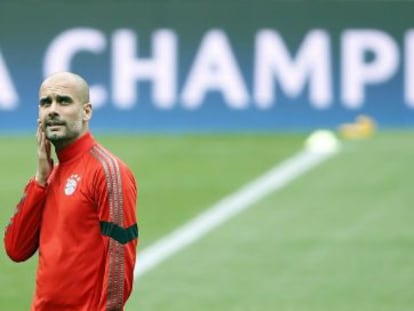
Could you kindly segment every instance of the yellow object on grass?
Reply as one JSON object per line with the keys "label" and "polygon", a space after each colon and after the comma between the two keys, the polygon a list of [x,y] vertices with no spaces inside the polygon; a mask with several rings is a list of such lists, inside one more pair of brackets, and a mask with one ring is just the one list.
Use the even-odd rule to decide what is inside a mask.
{"label": "yellow object on grass", "polygon": [[376,130],[376,126],[375,122],[371,117],[364,115],[358,115],[354,123],[346,123],[341,125],[338,130],[340,136],[344,139],[361,139],[370,137],[374,134]]}

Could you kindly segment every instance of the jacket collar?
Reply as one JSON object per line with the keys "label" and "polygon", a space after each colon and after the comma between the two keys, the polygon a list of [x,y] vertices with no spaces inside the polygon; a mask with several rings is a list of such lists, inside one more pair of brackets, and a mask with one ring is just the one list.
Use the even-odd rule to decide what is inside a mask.
{"label": "jacket collar", "polygon": [[59,160],[59,162],[63,164],[63,163],[68,162],[77,158],[92,148],[92,146],[96,143],[93,137],[90,132],[87,132],[72,143],[57,152],[57,156]]}

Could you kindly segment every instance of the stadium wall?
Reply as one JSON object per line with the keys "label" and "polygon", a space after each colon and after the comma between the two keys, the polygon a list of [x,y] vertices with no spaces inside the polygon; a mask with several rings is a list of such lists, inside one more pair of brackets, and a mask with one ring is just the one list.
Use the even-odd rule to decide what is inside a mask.
{"label": "stadium wall", "polygon": [[69,70],[81,74],[90,82],[95,113],[92,127],[106,131],[162,132],[255,131],[294,131],[325,127],[332,128],[361,114],[370,115],[384,128],[405,128],[414,126],[414,29],[412,25],[413,2],[334,1],[157,1],[131,1],[73,2],[53,1],[3,1],[0,5],[0,132],[32,131],[36,125],[38,86],[44,76],[56,71]]}

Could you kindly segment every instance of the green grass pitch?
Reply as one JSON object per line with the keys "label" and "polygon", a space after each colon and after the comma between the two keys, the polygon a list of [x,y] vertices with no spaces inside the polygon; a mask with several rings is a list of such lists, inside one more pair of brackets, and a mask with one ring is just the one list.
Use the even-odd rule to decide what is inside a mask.
{"label": "green grass pitch", "polygon": [[[414,235],[412,199],[411,164],[414,154],[413,134],[409,132],[378,133],[370,140],[346,143],[341,153],[296,180],[284,189],[265,198],[189,247],[166,261],[137,280],[126,310],[290,310],[294,311],[357,310],[411,310],[414,305],[413,285],[414,273]],[[139,183],[140,248],[142,249],[262,173],[275,164],[292,155],[302,148],[305,135],[239,135],[158,136],[97,136],[98,140],[128,163],[135,173]],[[0,225],[6,226],[25,183],[35,170],[35,140],[30,137],[1,138]],[[2,247],[0,251],[0,310],[28,310],[33,292],[37,256],[24,263],[14,264],[7,258]]]}

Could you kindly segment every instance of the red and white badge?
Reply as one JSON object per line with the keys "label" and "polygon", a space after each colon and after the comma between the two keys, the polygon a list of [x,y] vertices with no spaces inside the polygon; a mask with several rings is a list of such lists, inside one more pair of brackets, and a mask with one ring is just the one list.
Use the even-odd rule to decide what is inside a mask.
{"label": "red and white badge", "polygon": [[76,190],[78,183],[80,180],[81,179],[79,175],[77,174],[72,174],[67,180],[64,190],[65,195],[69,196],[73,194]]}

